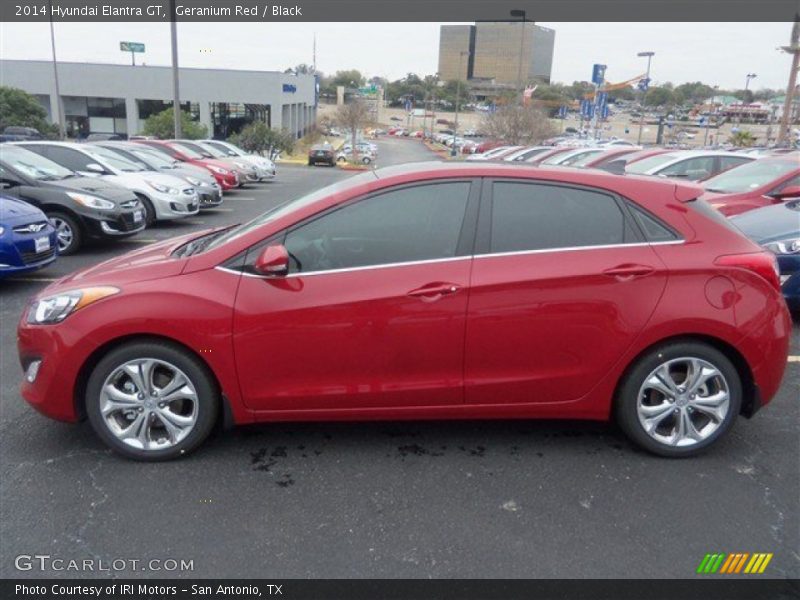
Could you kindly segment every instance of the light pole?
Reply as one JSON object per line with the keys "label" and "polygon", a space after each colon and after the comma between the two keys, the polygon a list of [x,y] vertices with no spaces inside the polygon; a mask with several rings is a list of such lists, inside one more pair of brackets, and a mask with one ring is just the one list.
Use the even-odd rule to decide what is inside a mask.
{"label": "light pole", "polygon": [[521,18],[522,29],[520,38],[520,46],[518,64],[517,87],[517,94],[519,103],[522,104],[522,69],[524,50],[525,33],[526,11],[519,9],[514,9],[510,11],[510,15],[515,18]]}
{"label": "light pole", "polygon": [[749,88],[749,84],[751,80],[757,77],[757,73],[746,73],[746,82],[744,90],[744,96],[742,102],[741,110],[739,114],[739,122],[741,125],[745,111],[745,103],[749,104],[748,94]]}
{"label": "light pole", "polygon": [[182,139],[181,113],[179,83],[178,53],[177,38],[177,26],[175,10],[175,0],[170,0],[171,14],[171,42],[172,64],[173,86],[173,102],[174,124],[174,134],[176,139]]}
{"label": "light pole", "polygon": [[471,55],[469,51],[461,51],[459,55],[459,75],[457,79],[457,90],[455,108],[454,126],[453,135],[453,142],[451,150],[451,156],[457,156],[456,140],[458,127],[458,122],[460,98],[461,76],[463,57]]}
{"label": "light pole", "polygon": [[703,147],[707,146],[709,131],[711,112],[715,106],[716,92],[719,86],[715,84],[714,88],[714,94],[711,99],[711,103],[709,113],[706,117],[705,125],[704,140]]}
{"label": "light pole", "polygon": [[66,138],[65,125],[65,117],[61,99],[57,63],[54,30],[54,26],[52,18],[52,0],[49,0],[49,4],[50,26],[51,44],[53,61],[54,79],[56,101],[55,102],[55,107],[51,106],[51,111],[55,112],[55,119],[58,125],[60,139]]}
{"label": "light pole", "polygon": [[642,135],[644,122],[645,106],[645,102],[650,82],[650,78],[651,60],[655,53],[651,51],[637,52],[638,57],[647,57],[647,66],[645,80],[645,87],[643,91],[641,104],[642,104],[637,140],[637,144],[641,146]]}
{"label": "light pole", "polygon": [[778,146],[784,146],[788,141],[789,131],[794,103],[793,105],[798,72],[800,71],[800,15],[797,15],[791,32],[789,45],[781,47],[781,50],[792,55],[792,61],[784,105],[777,142]]}

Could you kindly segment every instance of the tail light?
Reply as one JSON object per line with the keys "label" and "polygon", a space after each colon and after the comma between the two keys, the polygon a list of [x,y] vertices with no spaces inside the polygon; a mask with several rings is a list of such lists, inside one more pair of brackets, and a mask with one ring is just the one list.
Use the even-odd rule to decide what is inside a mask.
{"label": "tail light", "polygon": [[775,289],[780,290],[780,273],[776,257],[772,253],[766,252],[725,255],[719,257],[715,260],[715,264],[719,266],[734,267],[745,269],[755,273],[759,275],[772,285]]}

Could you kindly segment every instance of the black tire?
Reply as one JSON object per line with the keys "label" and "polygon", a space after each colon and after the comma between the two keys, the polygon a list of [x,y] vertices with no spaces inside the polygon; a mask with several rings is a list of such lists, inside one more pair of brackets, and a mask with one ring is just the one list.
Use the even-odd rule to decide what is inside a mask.
{"label": "black tire", "polygon": [[[217,384],[205,365],[200,360],[185,349],[167,342],[155,341],[151,342],[130,342],[111,351],[98,362],[90,376],[87,385],[85,403],[88,418],[96,434],[113,450],[131,459],[145,461],[164,461],[187,455],[198,447],[210,435],[219,414],[220,394]],[[110,375],[119,367],[138,358],[148,358],[164,361],[178,368],[194,387],[197,399],[196,420],[192,428],[185,437],[173,445],[165,448],[147,450],[133,447],[120,440],[111,430],[101,412],[100,398],[102,387]]]}
{"label": "black tire", "polygon": [[[48,219],[56,224],[57,230],[61,228],[66,228],[71,234],[71,240],[67,245],[62,248],[62,238],[58,236],[59,254],[63,256],[74,254],[83,245],[83,232],[76,218],[65,212],[56,211],[50,212],[46,212]],[[62,232],[66,230],[62,229]]]}
{"label": "black tire", "polygon": [[[633,442],[648,451],[661,456],[677,458],[693,456],[701,453],[713,445],[731,429],[740,411],[742,400],[742,387],[741,378],[735,366],[723,353],[708,344],[687,340],[666,343],[653,349],[639,359],[628,371],[620,385],[615,403],[615,416],[620,427]],[[703,439],[686,446],[670,445],[650,435],[645,429],[639,418],[639,394],[645,382],[654,370],[668,361],[676,361],[682,358],[696,358],[709,363],[721,374],[727,386],[728,398],[727,412],[716,427]],[[673,411],[684,410],[676,408],[682,404],[692,417],[703,421],[707,418],[702,412],[692,408],[691,400],[687,405],[688,389],[680,402],[675,401]],[[668,411],[664,422],[669,423],[668,419],[678,419],[675,412],[670,416]],[[662,397],[662,403],[670,401]],[[678,421],[673,421],[676,428]]]}
{"label": "black tire", "polygon": [[143,207],[144,211],[144,216],[146,227],[151,227],[156,221],[156,215],[155,210],[152,203],[148,198],[143,195],[137,193],[136,195],[139,199]]}
{"label": "black tire", "polygon": [[310,160],[308,162],[308,166],[314,166],[314,162]]}

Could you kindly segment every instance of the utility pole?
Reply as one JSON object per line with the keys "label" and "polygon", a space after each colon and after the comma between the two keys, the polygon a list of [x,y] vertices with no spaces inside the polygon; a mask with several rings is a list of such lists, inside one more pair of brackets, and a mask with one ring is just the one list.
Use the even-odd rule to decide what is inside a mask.
{"label": "utility pole", "polygon": [[54,76],[55,94],[56,97],[55,106],[51,106],[51,111],[55,112],[54,116],[58,126],[60,139],[65,139],[66,135],[65,122],[65,118],[60,91],[59,79],[58,75],[57,62],[54,31],[54,26],[52,18],[52,0],[49,0],[49,12],[48,10],[50,25],[51,45],[52,51]]}
{"label": "utility pole", "polygon": [[637,141],[637,145],[641,145],[642,136],[645,114],[645,102],[650,83],[650,78],[651,60],[655,53],[651,51],[646,51],[637,53],[638,57],[647,57],[647,66],[645,80],[645,86],[643,92],[641,104],[641,110]]}
{"label": "utility pole", "polygon": [[172,63],[173,85],[173,102],[174,124],[174,134],[176,139],[182,138],[181,113],[179,83],[178,49],[177,40],[177,27],[175,5],[175,0],[170,0],[171,14],[171,41]]}
{"label": "utility pole", "polygon": [[711,100],[710,109],[707,114],[705,118],[705,127],[703,147],[707,146],[711,114],[715,106],[716,92],[719,86],[715,84],[714,89],[714,95]]}
{"label": "utility pole", "polygon": [[787,143],[793,105],[793,100],[797,83],[797,75],[800,68],[800,14],[796,14],[795,20],[790,39],[790,45],[782,47],[782,50],[793,55],[792,63],[781,122],[778,134],[777,144],[780,146]]}
{"label": "utility pole", "polygon": [[453,144],[451,150],[451,156],[457,156],[456,140],[458,128],[459,107],[460,101],[461,77],[463,58],[465,55],[467,56],[471,55],[469,51],[461,51],[459,55],[459,75],[457,79],[457,88],[454,123],[453,138]]}
{"label": "utility pole", "polygon": [[521,106],[522,104],[522,70],[524,51],[524,47],[526,28],[526,10],[514,9],[510,11],[510,16],[517,18],[521,18],[521,23],[522,29],[520,38],[520,47],[518,60],[517,91],[518,101]]}

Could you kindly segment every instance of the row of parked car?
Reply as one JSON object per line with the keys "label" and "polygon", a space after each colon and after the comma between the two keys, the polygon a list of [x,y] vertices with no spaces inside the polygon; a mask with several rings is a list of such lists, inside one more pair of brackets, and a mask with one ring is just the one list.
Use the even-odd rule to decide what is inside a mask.
{"label": "row of parked car", "polygon": [[800,151],[789,149],[774,149],[755,152],[736,152],[712,150],[691,150],[677,151],[664,148],[642,148],[625,143],[612,142],[589,147],[561,146],[499,146],[482,153],[468,156],[465,160],[476,163],[483,161],[533,165],[601,169],[612,173],[666,177],[695,182],[703,188],[702,198],[726,217],[740,230],[776,255],[781,272],[782,289],[791,309],[800,312]]}
{"label": "row of parked car", "polygon": [[33,140],[5,143],[0,146],[0,277],[41,268],[51,263],[59,255],[73,254],[89,240],[125,238],[136,234],[157,221],[181,219],[222,204],[225,191],[251,183],[270,180],[276,176],[275,164],[265,157],[251,154],[230,143],[216,140],[168,140],[104,141],[76,143]]}

